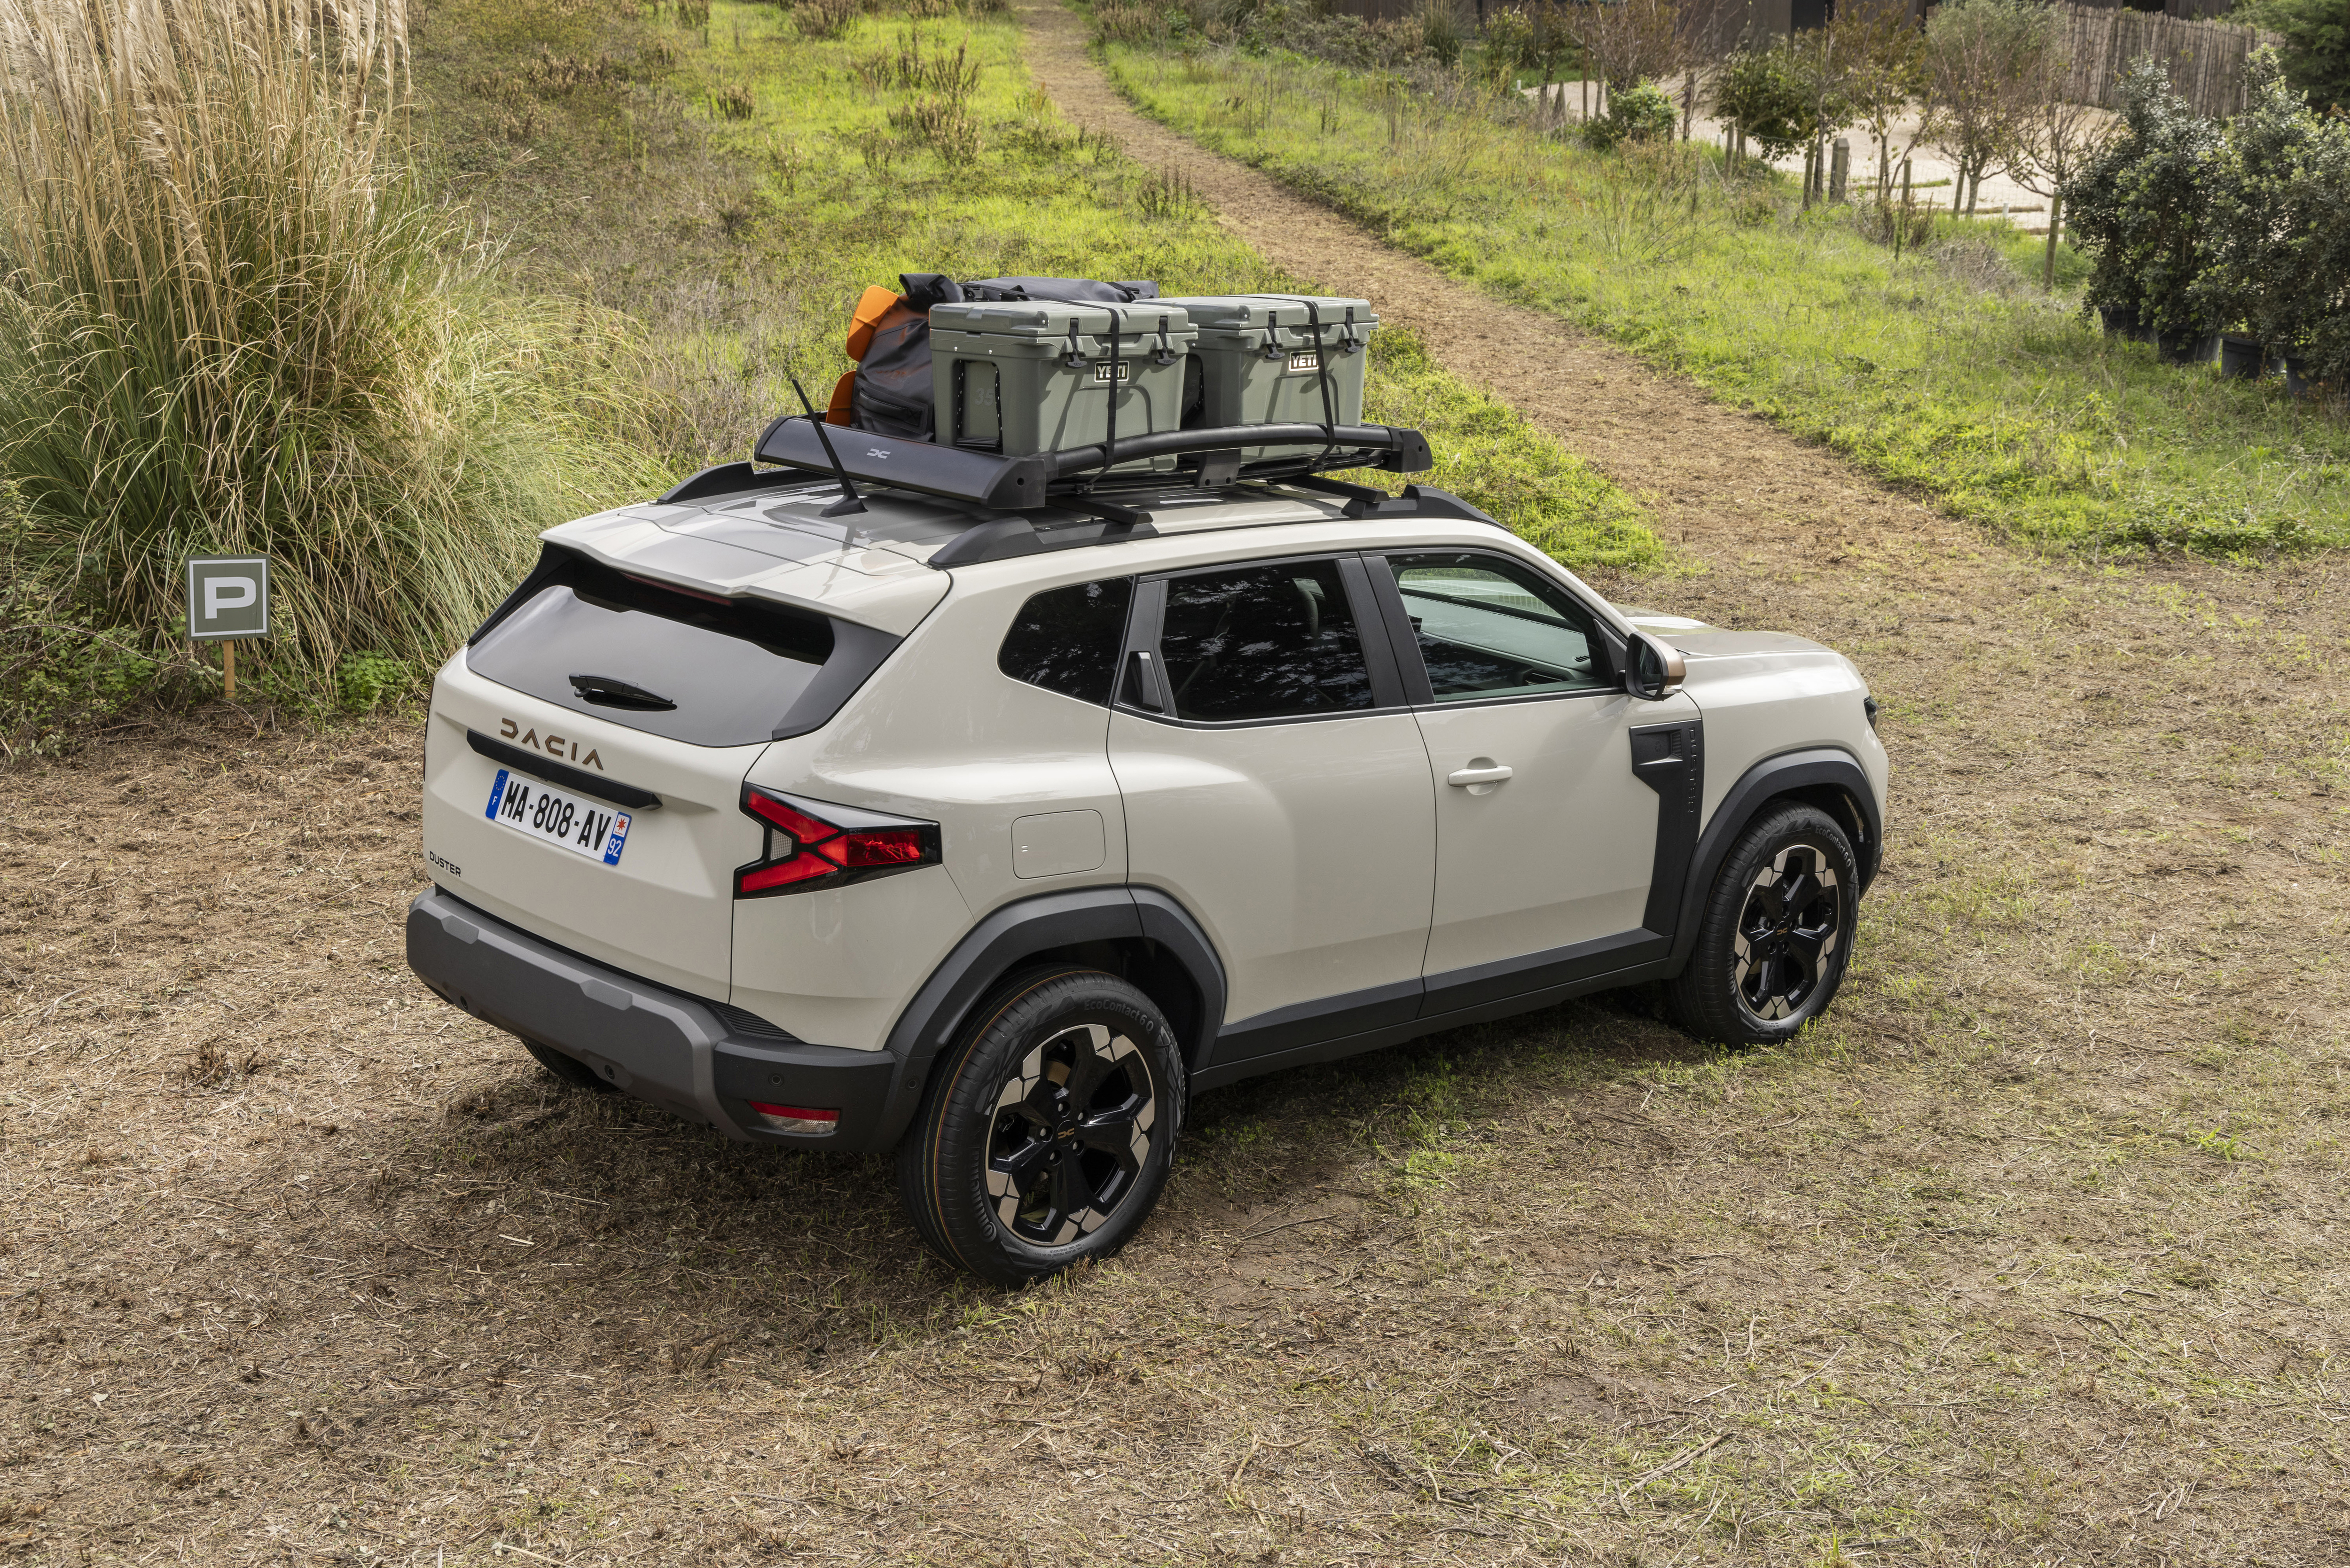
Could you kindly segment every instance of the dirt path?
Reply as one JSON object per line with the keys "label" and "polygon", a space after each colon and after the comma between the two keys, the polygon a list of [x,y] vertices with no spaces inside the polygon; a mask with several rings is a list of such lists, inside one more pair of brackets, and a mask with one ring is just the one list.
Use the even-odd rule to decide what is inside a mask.
{"label": "dirt path", "polygon": [[1719,404],[1691,384],[1657,376],[1627,353],[1540,314],[1482,295],[1241,163],[1208,151],[1133,109],[1086,53],[1084,22],[1053,0],[1021,0],[1015,10],[1027,32],[1030,67],[1071,120],[1118,139],[1131,155],[1151,167],[1178,170],[1233,232],[1278,265],[1332,292],[1374,300],[1384,320],[1416,328],[1447,369],[1506,397],[1621,485],[1648,500],[1666,535],[1707,547],[1798,522],[1807,553],[1817,527],[1884,540],[1898,533],[1934,548],[1974,547],[1974,534],[1857,475],[1826,452],[1793,440],[1761,420]]}

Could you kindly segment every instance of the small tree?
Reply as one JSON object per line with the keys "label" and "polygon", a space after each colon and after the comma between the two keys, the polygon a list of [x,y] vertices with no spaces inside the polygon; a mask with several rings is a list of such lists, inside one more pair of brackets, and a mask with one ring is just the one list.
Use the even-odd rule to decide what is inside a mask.
{"label": "small tree", "polygon": [[1856,112],[1852,95],[1857,56],[1848,46],[1847,34],[1834,25],[1801,32],[1783,41],[1803,96],[1802,144],[1809,148],[1810,172],[1803,197],[1807,209],[1824,182],[1820,156],[1828,138],[1854,121]]}
{"label": "small tree", "polygon": [[1781,43],[1761,49],[1742,48],[1730,55],[1716,74],[1712,93],[1715,114],[1732,128],[1742,141],[1752,143],[1766,161],[1775,161],[1808,142],[1811,99],[1790,51]]}
{"label": "small tree", "polygon": [[1862,0],[1835,22],[1846,67],[1846,88],[1855,122],[1866,130],[1877,153],[1877,187],[1880,204],[1887,199],[1894,178],[1893,145],[1898,126],[1914,101],[1919,109],[1919,122],[1901,151],[1903,157],[1939,130],[1941,109],[1925,66],[1924,35],[1912,24],[1906,6],[1885,0]]}
{"label": "small tree", "polygon": [[1677,0],[1607,0],[1604,3],[1579,5],[1568,12],[1568,25],[1582,46],[1587,61],[1597,67],[1604,91],[1667,78],[1679,71],[1690,56]]}
{"label": "small tree", "polygon": [[2020,186],[2048,200],[2049,223],[2043,267],[2043,287],[2053,293],[2054,261],[2064,220],[2064,192],[2081,173],[2112,133],[2103,110],[2070,99],[2071,60],[2054,46],[2039,52],[2021,84],[2022,109],[2016,118],[2014,138],[2001,160],[2003,169]]}
{"label": "small tree", "polygon": [[2046,6],[2025,0],[1946,0],[1931,16],[1926,31],[1924,65],[1929,96],[1941,110],[1931,141],[1955,164],[1953,206],[1973,213],[1983,176],[2009,158],[2016,138],[2018,119],[2027,107],[2026,85],[2033,79],[2036,58],[2048,47],[2051,14]]}

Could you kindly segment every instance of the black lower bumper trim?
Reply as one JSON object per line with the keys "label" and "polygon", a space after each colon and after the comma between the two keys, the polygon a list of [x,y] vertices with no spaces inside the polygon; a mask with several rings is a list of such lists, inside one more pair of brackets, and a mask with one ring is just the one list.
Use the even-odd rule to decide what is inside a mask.
{"label": "black lower bumper trim", "polygon": [[[892,1054],[751,1037],[732,1028],[712,1004],[546,943],[433,887],[411,904],[406,932],[409,965],[436,994],[500,1029],[579,1060],[620,1090],[736,1139],[860,1152],[889,1147],[893,1130],[884,1117],[898,1062]],[[827,1136],[772,1131],[750,1106],[752,1100],[838,1111],[837,1130]]]}

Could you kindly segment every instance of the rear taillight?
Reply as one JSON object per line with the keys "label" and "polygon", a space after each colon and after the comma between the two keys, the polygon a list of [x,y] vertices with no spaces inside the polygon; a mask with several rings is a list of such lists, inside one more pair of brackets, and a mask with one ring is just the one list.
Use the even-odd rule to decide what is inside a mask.
{"label": "rear taillight", "polygon": [[837,1109],[809,1108],[753,1101],[751,1106],[769,1130],[805,1135],[829,1135],[837,1130],[839,1113]]}
{"label": "rear taillight", "polygon": [[933,823],[895,817],[786,796],[745,784],[741,808],[767,829],[763,858],[735,873],[737,898],[770,896],[836,886],[941,861],[940,828]]}

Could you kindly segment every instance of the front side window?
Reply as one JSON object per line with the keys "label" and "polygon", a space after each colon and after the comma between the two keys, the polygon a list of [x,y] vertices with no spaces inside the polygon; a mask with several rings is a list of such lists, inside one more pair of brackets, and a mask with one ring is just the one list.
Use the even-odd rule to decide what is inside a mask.
{"label": "front side window", "polygon": [[1014,679],[1088,702],[1106,705],[1109,702],[1132,592],[1131,579],[1122,578],[1076,585],[1038,593],[1027,600],[1015,617],[999,650],[999,669]]}
{"label": "front side window", "polygon": [[1437,702],[1564,693],[1614,686],[1607,652],[1586,611],[1567,595],[1520,564],[1471,552],[1388,556]]}
{"label": "front side window", "polygon": [[1161,628],[1160,655],[1178,718],[1222,722],[1307,716],[1370,708],[1374,696],[1358,630],[1336,562],[1315,561],[1259,566],[1235,566],[1169,580]]}

